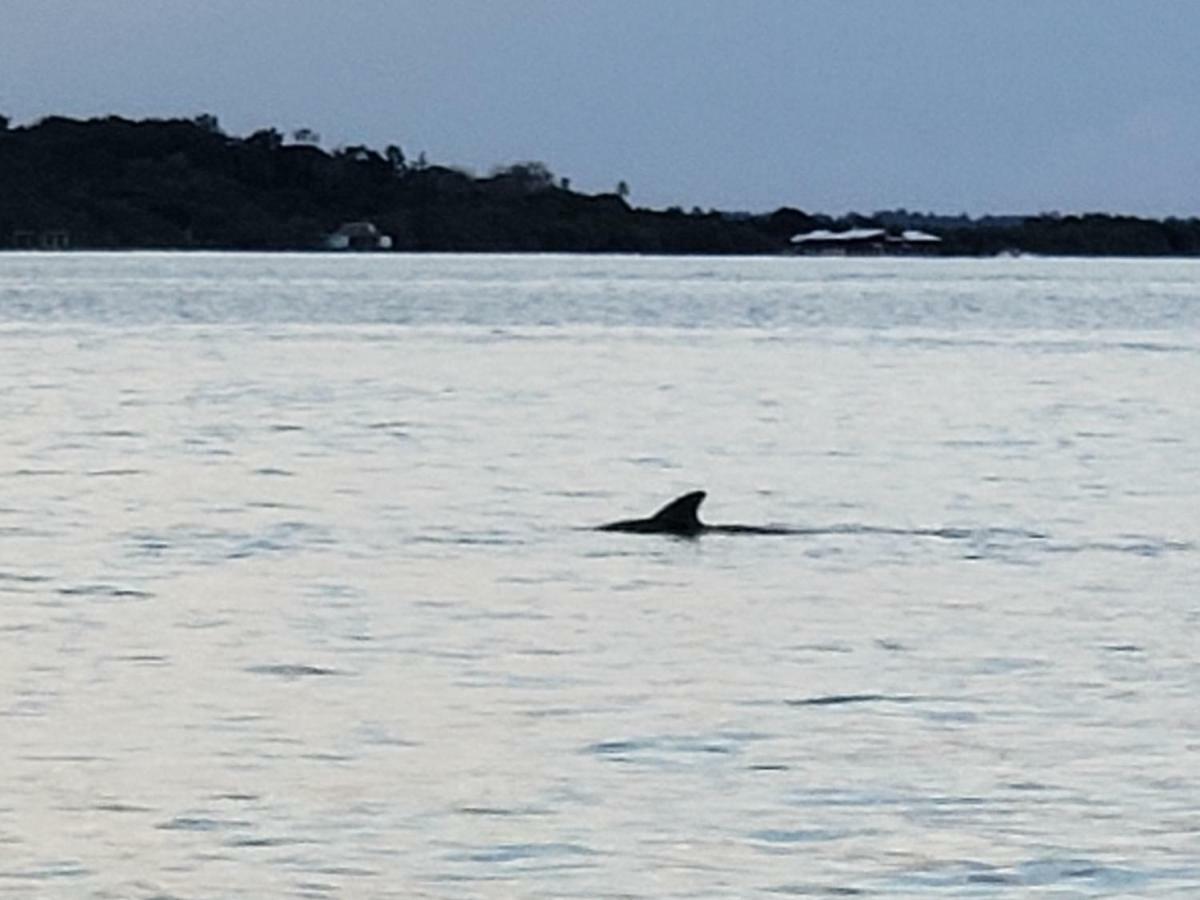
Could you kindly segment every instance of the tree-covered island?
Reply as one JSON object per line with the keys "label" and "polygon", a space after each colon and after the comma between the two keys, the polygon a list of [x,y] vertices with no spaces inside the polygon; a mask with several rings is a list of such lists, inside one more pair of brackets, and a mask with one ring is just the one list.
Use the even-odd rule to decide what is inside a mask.
{"label": "tree-covered island", "polygon": [[372,245],[401,251],[612,252],[679,254],[773,254],[794,251],[793,236],[820,229],[879,228],[894,236],[915,228],[942,239],[920,249],[945,255],[986,255],[1008,252],[1080,255],[1200,255],[1200,218],[1158,220],[1105,214],[984,217],[977,219],[895,211],[833,217],[786,207],[760,214],[634,208],[623,181],[610,193],[591,195],[575,191],[539,162],[517,163],[480,177],[459,169],[407,158],[401,147],[346,146],[327,152],[313,132],[302,128],[289,136],[270,128],[242,137],[226,135],[213,115],[188,119],[130,121],[119,117],[79,120],[54,116],[19,128],[0,115],[0,248],[305,250],[329,247],[331,237],[350,222],[343,246],[366,234]]}

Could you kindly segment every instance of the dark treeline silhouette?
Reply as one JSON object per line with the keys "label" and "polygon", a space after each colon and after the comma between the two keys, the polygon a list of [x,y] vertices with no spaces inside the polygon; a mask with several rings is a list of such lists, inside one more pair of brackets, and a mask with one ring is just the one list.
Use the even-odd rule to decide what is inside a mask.
{"label": "dark treeline silhouette", "polygon": [[883,227],[894,232],[915,227],[942,236],[939,253],[979,255],[1012,252],[1052,254],[1158,255],[1200,254],[1200,218],[1157,220],[1105,215],[966,218],[897,211],[832,217],[785,207],[768,214],[641,209],[627,203],[628,186],[621,180],[611,194],[578,193],[539,162],[512,164],[483,177],[425,161],[424,153],[412,162],[396,144],[379,151],[362,145],[323,151],[314,132],[301,128],[289,139],[273,128],[239,138],[223,133],[215,116],[202,115],[192,119],[130,121],[116,116],[84,121],[52,116],[21,128],[0,115],[0,247],[51,246],[104,249],[163,248],[272,250],[321,248],[326,236],[346,222],[371,221],[398,251],[521,251],[758,254],[785,252],[793,235],[818,228]]}

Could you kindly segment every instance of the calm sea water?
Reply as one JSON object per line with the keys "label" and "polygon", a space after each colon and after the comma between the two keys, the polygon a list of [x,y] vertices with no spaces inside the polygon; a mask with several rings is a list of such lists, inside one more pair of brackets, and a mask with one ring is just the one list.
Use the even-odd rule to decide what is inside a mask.
{"label": "calm sea water", "polygon": [[[1197,896],[1200,874],[1200,262],[107,255],[0,255],[0,896],[69,898],[460,897],[595,898]],[[682,539],[591,532],[586,526],[641,514],[690,489],[707,488],[710,521],[797,526],[805,534]]]}

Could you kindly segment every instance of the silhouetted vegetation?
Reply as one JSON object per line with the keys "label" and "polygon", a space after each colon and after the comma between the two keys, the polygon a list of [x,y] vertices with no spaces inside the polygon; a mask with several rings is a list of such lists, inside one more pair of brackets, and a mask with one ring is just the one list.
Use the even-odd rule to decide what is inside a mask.
{"label": "silhouetted vegetation", "polygon": [[1022,219],[1017,224],[1001,225],[974,224],[940,231],[944,239],[943,253],[966,255],[987,255],[1009,251],[1048,255],[1169,256],[1200,255],[1200,218],[1155,220],[1105,214],[1070,215],[1046,214]]}
{"label": "silhouetted vegetation", "polygon": [[580,194],[538,161],[519,162],[478,177],[458,169],[429,163],[422,152],[412,161],[396,143],[380,152],[365,146],[348,146],[329,152],[319,147],[319,135],[307,128],[297,129],[290,138],[270,127],[241,138],[224,134],[216,117],[206,114],[190,119],[132,121],[116,117],[82,121],[53,116],[22,128],[0,115],[0,247],[58,245],[56,235],[78,248],[312,249],[322,247],[324,237],[348,221],[372,221],[398,251],[528,251],[755,254],[785,252],[793,234],[814,229],[873,225],[895,231],[915,227],[943,237],[938,253],[979,255],[1013,251],[1045,254],[1200,255],[1200,219],[1161,221],[1109,215],[966,218],[894,211],[834,218],[785,207],[767,214],[641,209],[629,205],[629,186],[621,179],[612,194]]}

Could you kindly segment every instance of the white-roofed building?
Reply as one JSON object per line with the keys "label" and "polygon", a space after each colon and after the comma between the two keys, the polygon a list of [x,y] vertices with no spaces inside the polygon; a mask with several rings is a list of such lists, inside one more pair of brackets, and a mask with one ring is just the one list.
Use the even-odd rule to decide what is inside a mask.
{"label": "white-roofed building", "polygon": [[790,241],[794,253],[813,255],[875,255],[921,253],[935,252],[942,239],[938,236],[915,230],[905,230],[899,235],[893,235],[881,228],[853,228],[841,231],[821,229],[793,236]]}

